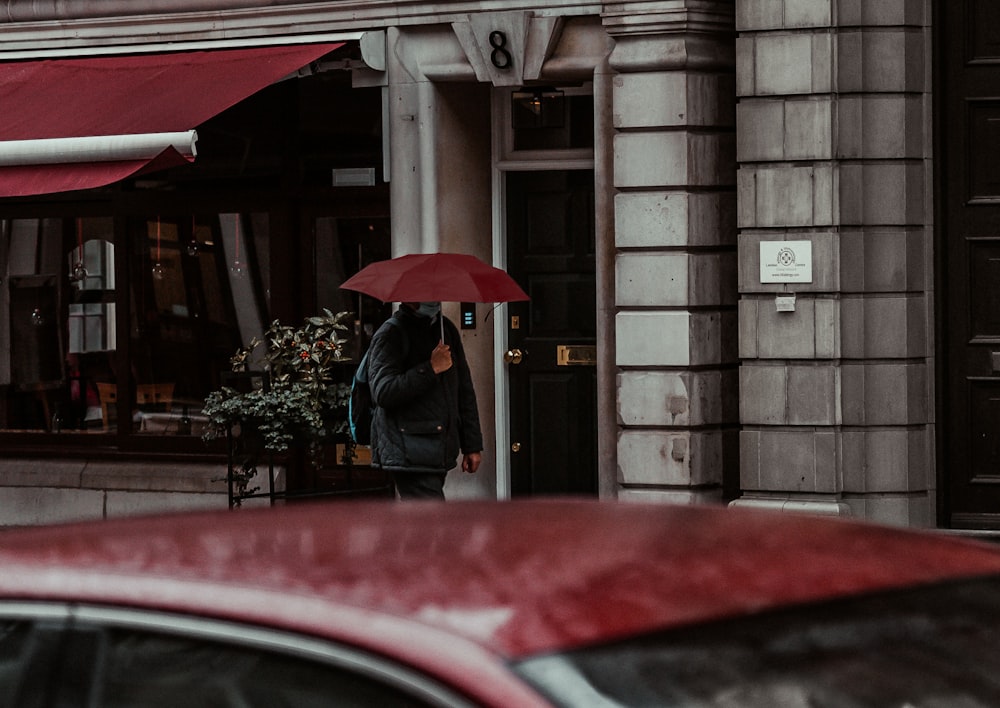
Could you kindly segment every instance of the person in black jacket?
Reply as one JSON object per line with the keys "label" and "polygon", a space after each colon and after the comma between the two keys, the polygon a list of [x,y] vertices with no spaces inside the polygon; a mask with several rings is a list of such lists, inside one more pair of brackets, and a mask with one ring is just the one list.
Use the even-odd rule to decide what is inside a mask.
{"label": "person in black jacket", "polygon": [[445,318],[442,338],[440,302],[405,303],[391,316],[397,321],[384,323],[373,337],[368,354],[368,378],[374,404],[371,441],[373,466],[391,473],[400,499],[444,499],[443,489],[446,473],[455,466],[459,452],[463,454],[462,469],[471,474],[479,468],[483,443],[476,398],[470,371],[458,331],[451,321]]}

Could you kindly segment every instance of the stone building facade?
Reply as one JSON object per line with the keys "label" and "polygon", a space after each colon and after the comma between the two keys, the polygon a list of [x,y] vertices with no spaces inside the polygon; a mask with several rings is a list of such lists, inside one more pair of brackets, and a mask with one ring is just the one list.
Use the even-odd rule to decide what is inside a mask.
{"label": "stone building facade", "polygon": [[[741,468],[742,500],[771,505],[776,498],[903,525],[935,526],[933,175],[930,6],[922,2],[737,2],[738,180]],[[812,283],[762,284],[759,273],[760,242],[772,240],[809,240],[814,264]],[[776,294],[795,292],[795,312],[777,312]]]}
{"label": "stone building facade", "polygon": [[[594,415],[595,492],[605,498],[683,503],[726,503],[847,515],[906,526],[948,525],[939,487],[936,309],[934,22],[939,13],[929,0],[666,0],[608,3],[557,2],[413,3],[246,2],[218,0],[148,3],[149,11],[105,10],[100,3],[43,6],[15,0],[0,33],[7,56],[39,46],[69,56],[111,45],[163,42],[274,42],[343,36],[359,43],[367,66],[354,68],[354,84],[382,88],[393,253],[460,249],[508,267],[507,173],[548,165],[593,170]],[[512,493],[512,458],[521,446],[508,424],[519,415],[509,393],[513,370],[500,356],[510,345],[509,319],[501,313],[490,329],[464,333],[466,347],[479,361],[495,363],[476,373],[490,457],[478,478],[448,480],[452,497],[506,497]],[[593,98],[594,141],[590,152],[524,157],[504,150],[512,90],[534,86],[582,86]],[[88,482],[95,460],[62,459],[67,474],[57,479],[27,456],[0,464],[6,506],[49,492],[101,494],[105,508],[78,516],[108,515],[107,500],[135,491],[135,475],[102,474]],[[810,274],[805,279],[771,282],[768,244],[795,245]],[[213,506],[218,465],[205,464],[202,487],[184,478],[192,503]],[[493,32],[501,32],[512,67],[496,65]],[[143,494],[181,491],[139,476]],[[58,516],[43,500],[29,522]]]}

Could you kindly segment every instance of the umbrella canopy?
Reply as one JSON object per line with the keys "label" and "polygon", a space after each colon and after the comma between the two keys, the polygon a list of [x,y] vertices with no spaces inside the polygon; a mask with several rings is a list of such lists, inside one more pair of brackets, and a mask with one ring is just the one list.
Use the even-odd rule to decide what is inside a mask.
{"label": "umbrella canopy", "polygon": [[461,302],[504,302],[529,300],[528,294],[504,271],[489,265],[474,256],[454,253],[433,253],[429,254],[412,254],[370,264],[342,284],[341,288],[360,292],[386,302],[456,301]]}

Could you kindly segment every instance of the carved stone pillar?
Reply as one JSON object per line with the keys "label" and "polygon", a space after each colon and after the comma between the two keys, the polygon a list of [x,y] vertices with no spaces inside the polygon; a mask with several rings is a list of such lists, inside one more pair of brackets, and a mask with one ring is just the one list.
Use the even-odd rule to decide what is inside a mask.
{"label": "carved stone pillar", "polygon": [[618,477],[620,498],[648,498],[679,502],[721,500],[724,481],[734,484],[737,472],[737,382],[734,13],[732,2],[665,0],[605,5],[604,24],[616,43],[609,64],[617,73],[613,80],[614,162],[616,361],[618,368]]}

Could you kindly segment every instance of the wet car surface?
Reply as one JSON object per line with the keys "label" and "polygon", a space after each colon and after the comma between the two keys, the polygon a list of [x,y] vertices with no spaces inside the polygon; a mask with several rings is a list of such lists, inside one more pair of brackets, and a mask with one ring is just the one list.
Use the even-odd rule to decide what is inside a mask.
{"label": "wet car surface", "polygon": [[340,502],[6,531],[0,541],[0,706],[78,706],[484,705],[491,706],[885,706],[1000,705],[1000,553],[993,547],[926,532],[913,532],[831,519],[731,509],[550,500],[544,501],[418,503]]}

